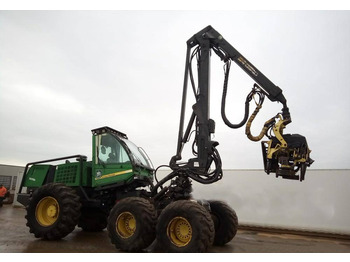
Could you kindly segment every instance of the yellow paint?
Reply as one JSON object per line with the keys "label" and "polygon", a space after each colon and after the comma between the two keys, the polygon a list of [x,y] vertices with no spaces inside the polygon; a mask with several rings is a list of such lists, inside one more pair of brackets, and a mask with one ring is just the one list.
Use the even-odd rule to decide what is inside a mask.
{"label": "yellow paint", "polygon": [[192,228],[190,223],[186,218],[182,217],[174,217],[169,223],[167,227],[167,234],[172,243],[178,247],[182,247],[187,246],[190,242],[192,238]]}
{"label": "yellow paint", "polygon": [[52,225],[57,221],[59,214],[59,205],[56,199],[50,196],[49,196],[42,198],[39,202],[36,207],[35,216],[38,223],[42,226],[47,227]]}
{"label": "yellow paint", "polygon": [[98,178],[95,178],[95,180],[97,180],[101,179],[108,178],[116,176],[125,174],[133,172],[132,171],[132,169],[130,169],[128,170],[123,171],[107,174],[102,176]]}
{"label": "yellow paint", "polygon": [[136,230],[136,225],[137,225],[135,217],[129,212],[122,212],[118,217],[116,221],[116,231],[119,236],[123,238],[128,238],[134,235],[134,234]]}

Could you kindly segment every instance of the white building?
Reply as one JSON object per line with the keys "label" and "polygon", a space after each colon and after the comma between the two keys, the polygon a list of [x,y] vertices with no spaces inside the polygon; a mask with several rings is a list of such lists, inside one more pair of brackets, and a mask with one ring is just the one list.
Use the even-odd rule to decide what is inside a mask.
{"label": "white building", "polygon": [[10,192],[10,196],[6,200],[5,198],[4,204],[8,203],[10,204],[14,202],[15,195],[16,191],[19,187],[20,183],[21,182],[24,170],[24,167],[20,166],[17,166],[0,164],[0,184],[1,184],[7,188]]}

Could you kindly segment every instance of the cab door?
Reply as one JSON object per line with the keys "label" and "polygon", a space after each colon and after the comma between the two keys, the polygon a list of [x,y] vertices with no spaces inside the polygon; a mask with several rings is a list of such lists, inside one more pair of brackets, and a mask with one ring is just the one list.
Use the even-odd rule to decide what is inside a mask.
{"label": "cab door", "polygon": [[94,187],[127,182],[133,178],[133,170],[130,158],[122,144],[116,137],[108,133],[103,133],[94,136],[93,139],[94,139],[93,144],[94,146],[93,159],[92,186]]}

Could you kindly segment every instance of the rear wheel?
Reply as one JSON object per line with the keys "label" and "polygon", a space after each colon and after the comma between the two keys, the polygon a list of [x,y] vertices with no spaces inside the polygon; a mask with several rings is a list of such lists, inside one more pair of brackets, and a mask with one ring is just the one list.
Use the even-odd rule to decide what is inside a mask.
{"label": "rear wheel", "polygon": [[26,218],[27,220],[27,225],[36,238],[42,238],[50,240],[62,238],[72,232],[77,224],[80,214],[80,209],[81,205],[79,199],[79,197],[72,188],[68,187],[63,184],[51,183],[38,188],[33,194],[29,201],[29,203],[26,208],[27,212]]}
{"label": "rear wheel", "polygon": [[224,202],[220,201],[209,201],[211,212],[215,227],[215,232],[214,245],[220,246],[224,245],[233,239],[237,232],[238,224],[238,219],[236,214],[234,210],[228,205]]}
{"label": "rear wheel", "polygon": [[159,217],[157,225],[157,240],[163,251],[168,252],[205,252],[212,245],[214,238],[214,224],[208,211],[202,206],[196,202],[185,200],[179,200],[168,205],[162,212]]}
{"label": "rear wheel", "polygon": [[138,197],[128,197],[118,202],[112,209],[109,215],[107,228],[110,239],[117,249],[120,249],[126,251],[138,251],[148,247],[155,239],[155,231],[157,216],[155,208],[148,200]]}

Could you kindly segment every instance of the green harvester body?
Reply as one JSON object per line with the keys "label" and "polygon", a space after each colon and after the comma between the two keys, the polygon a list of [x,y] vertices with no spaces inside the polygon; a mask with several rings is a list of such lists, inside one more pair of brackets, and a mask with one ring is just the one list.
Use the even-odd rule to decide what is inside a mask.
{"label": "green harvester body", "polygon": [[[145,152],[130,141],[125,134],[108,127],[103,127],[92,130],[92,160],[88,162],[86,156],[81,155],[77,155],[47,160],[30,163],[26,166],[18,196],[18,201],[26,206],[32,193],[38,188],[48,183],[60,183],[66,186],[75,188],[79,193],[85,204],[95,206],[100,206],[111,205],[117,200],[122,191],[131,194],[137,194],[136,187],[152,185],[153,179],[153,174],[154,170],[151,162]],[[51,164],[59,161],[65,163]],[[70,162],[73,157],[74,162]]]}

